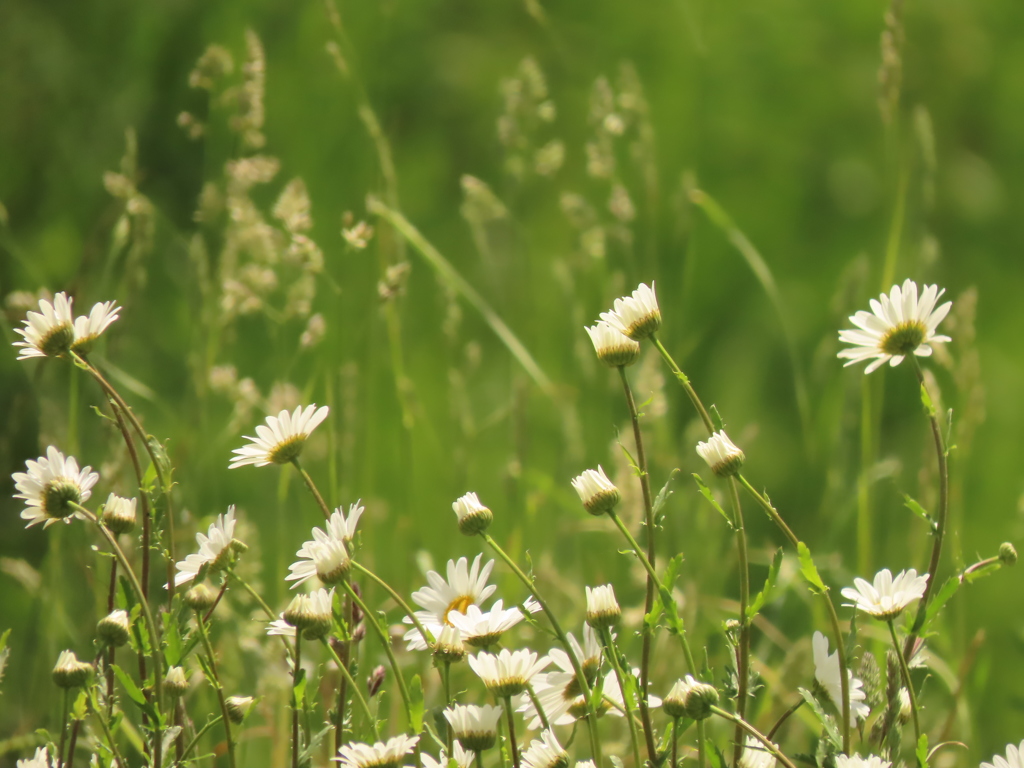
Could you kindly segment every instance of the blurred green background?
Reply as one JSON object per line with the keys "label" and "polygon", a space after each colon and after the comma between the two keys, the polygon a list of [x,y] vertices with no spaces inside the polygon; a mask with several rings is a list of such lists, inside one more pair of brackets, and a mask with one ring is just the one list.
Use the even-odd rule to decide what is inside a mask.
{"label": "blurred green background", "polygon": [[[454,527],[450,501],[472,489],[496,512],[495,536],[533,564],[567,611],[579,616],[582,585],[615,580],[622,602],[640,603],[643,589],[604,522],[584,519],[568,480],[598,462],[631,485],[617,437],[632,445],[616,376],[598,365],[582,327],[641,281],[655,280],[665,320],[661,337],[747,453],[749,472],[823,561],[825,580],[839,588],[868,569],[923,567],[929,545],[922,525],[902,506],[904,492],[934,507],[934,459],[910,369],[844,370],[835,355],[846,318],[894,280],[938,283],[957,304],[945,327],[955,341],[928,365],[954,418],[953,521],[943,576],[1021,537],[1019,297],[1024,287],[1020,200],[1024,198],[1024,5],[1014,0],[824,3],[789,0],[609,2],[340,1],[336,13],[320,2],[8,2],[0,4],[0,285],[10,342],[32,292],[68,290],[82,313],[93,302],[115,298],[124,309],[95,356],[155,434],[166,440],[175,468],[180,557],[192,549],[194,528],[234,503],[246,521],[252,571],[275,606],[285,601],[284,572],[319,515],[294,475],[276,468],[226,470],[230,453],[267,413],[304,402],[330,403],[332,417],[308,448],[306,464],[334,505],[364,499],[364,556],[400,590],[417,588],[423,567],[478,550]],[[47,672],[63,647],[89,649],[102,583],[80,526],[23,530],[9,475],[53,443],[104,473],[93,500],[132,491],[123,450],[90,406],[102,404],[97,389],[62,361],[16,363],[12,348],[0,361],[0,627],[14,627],[12,659],[0,699],[0,733],[20,735],[57,717]],[[652,355],[630,372],[644,411],[655,487],[682,468],[666,512],[663,553],[687,553],[681,584],[698,642],[721,651],[717,630],[729,607],[696,595],[735,594],[726,532],[689,480],[701,431],[685,398]],[[1022,597],[1016,570],[962,589],[933,648],[954,678],[966,655],[963,712],[951,735],[970,743],[969,765],[1021,738]],[[366,207],[368,193],[401,211],[520,339],[550,383],[539,383],[515,360],[467,297]],[[799,585],[768,611],[783,635],[806,652],[810,615]],[[312,228],[272,215],[283,189],[297,177],[308,191]],[[233,65],[204,88],[189,87],[196,61],[211,44],[222,45]],[[748,504],[758,580],[779,537]],[[255,154],[278,159],[272,179],[246,186],[246,167],[225,164]],[[363,219],[376,229],[366,249],[354,248],[341,233]],[[760,656],[782,674],[789,647],[760,644]],[[743,234],[709,218],[699,189],[719,204]],[[758,277],[736,244],[757,248],[771,273]],[[760,716],[768,723],[789,701],[767,701]],[[201,76],[228,59],[207,56]],[[625,515],[639,514],[635,487]],[[386,144],[395,173],[380,162]]]}

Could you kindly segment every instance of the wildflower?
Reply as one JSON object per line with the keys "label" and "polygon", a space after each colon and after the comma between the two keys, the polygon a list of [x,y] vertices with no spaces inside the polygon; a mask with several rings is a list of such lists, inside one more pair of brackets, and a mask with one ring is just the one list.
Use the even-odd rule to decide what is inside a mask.
{"label": "wildflower", "polygon": [[847,756],[842,754],[835,755],[835,762],[836,768],[891,768],[891,762],[883,760],[880,756],[873,755],[863,758],[856,754]]}
{"label": "wildflower", "polygon": [[586,510],[591,514],[598,516],[614,508],[620,500],[620,494],[617,488],[609,479],[600,464],[596,470],[588,469],[575,478],[571,482]]}
{"label": "wildflower", "polygon": [[16,768],[55,768],[58,764],[58,760],[50,758],[46,747],[38,747],[32,758],[28,759],[20,759],[17,761]]}
{"label": "wildflower", "polygon": [[980,768],[1024,768],[1024,741],[1022,741],[1018,747],[1012,744],[1007,745],[1005,758],[1000,755],[993,756],[993,763],[983,762],[980,764]]}
{"label": "wildflower", "polygon": [[638,342],[625,335],[615,327],[604,320],[600,320],[593,326],[584,327],[591,340],[598,358],[601,362],[610,367],[621,367],[633,364],[639,358],[640,346]]}
{"label": "wildflower", "polygon": [[621,609],[616,599],[612,584],[595,587],[586,586],[586,601],[587,605],[586,622],[595,629],[610,628],[616,624],[621,614]]}
{"label": "wildflower", "polygon": [[858,328],[839,332],[840,341],[854,346],[840,351],[837,356],[847,360],[846,366],[873,359],[864,372],[871,373],[887,361],[893,366],[900,364],[907,355],[930,356],[933,350],[931,345],[950,341],[950,337],[935,334],[936,328],[949,312],[952,302],[947,302],[936,308],[935,304],[944,292],[935,285],[926,286],[919,298],[917,284],[907,278],[901,287],[895,284],[890,292],[870,301],[871,312],[859,311],[848,319]]}
{"label": "wildflower", "polygon": [[1005,542],[1000,545],[998,557],[1000,562],[1005,565],[1011,566],[1016,564],[1017,558],[1017,551],[1011,542]]}
{"label": "wildflower", "polygon": [[525,649],[514,651],[503,649],[497,656],[484,652],[468,657],[469,665],[480,678],[491,693],[498,698],[506,698],[523,692],[527,687],[534,676],[551,662],[547,656],[539,658],[536,653]]}
{"label": "wildflower", "polygon": [[80,316],[74,320],[74,340],[71,346],[72,351],[84,353],[90,350],[94,341],[104,332],[109,325],[118,319],[120,309],[114,301],[102,302],[94,305],[88,316]]}
{"label": "wildflower", "polygon": [[[538,674],[533,683],[534,692],[551,725],[570,725],[577,719],[570,711],[581,701],[583,692],[568,653],[561,648],[552,648],[549,652],[549,658],[558,670]],[[590,625],[584,625],[583,632],[584,641],[582,648],[571,632],[567,635],[573,654],[580,664],[588,685],[593,686],[598,678],[602,662],[602,649],[595,630]],[[538,729],[542,722],[529,696],[523,696],[516,702],[517,710],[529,719],[527,725],[532,730]],[[582,707],[586,709],[586,702],[582,700]],[[607,683],[603,692],[608,693]]]}
{"label": "wildflower", "polygon": [[[842,705],[842,691],[838,650],[829,655],[829,641],[821,632],[815,632],[812,638],[812,648],[816,679],[834,705],[839,709]],[[854,677],[851,671],[847,669],[850,710],[854,722],[866,719],[870,712],[862,681]]]}
{"label": "wildflower", "polygon": [[227,711],[229,719],[236,724],[241,724],[249,713],[255,701],[254,697],[232,696],[225,699],[225,707]]}
{"label": "wildflower", "polygon": [[522,755],[521,761],[523,768],[568,768],[569,756],[559,743],[551,730],[543,730],[540,739],[534,739]]}
{"label": "wildflower", "polygon": [[743,465],[745,458],[743,451],[733,444],[723,429],[714,433],[707,442],[699,442],[696,449],[698,453],[713,471],[716,476],[725,477],[736,475]]}
{"label": "wildflower", "polygon": [[267,632],[268,636],[279,635],[289,637],[296,637],[296,628],[285,619],[285,612],[279,613],[279,619],[269,622]]}
{"label": "wildflower", "polygon": [[631,297],[618,298],[614,302],[612,311],[601,313],[601,319],[623,334],[636,341],[640,341],[655,333],[661,325],[661,315],[654,288],[653,281],[650,287],[642,283],[633,292]]}
{"label": "wildflower", "polygon": [[91,497],[91,489],[99,479],[99,475],[91,471],[91,467],[87,466],[80,470],[74,457],[66,457],[54,447],[49,446],[46,457],[26,461],[27,473],[13,473],[12,478],[19,493],[14,496],[25,501],[26,507],[21,513],[22,518],[29,521],[26,528],[41,522],[47,527],[58,520],[70,523],[71,518],[81,516],[72,505],[86,502]]}
{"label": "wildflower", "polygon": [[284,464],[296,459],[300,454],[304,444],[313,430],[326,418],[329,412],[328,406],[323,406],[318,409],[314,403],[304,409],[300,406],[290,413],[284,409],[276,416],[267,416],[266,423],[256,426],[257,437],[245,436],[253,443],[232,451],[235,456],[228,468],[235,468],[249,464],[264,466],[271,463]]}
{"label": "wildflower", "polygon": [[918,577],[915,569],[903,570],[894,578],[888,569],[884,569],[876,574],[873,585],[860,577],[855,579],[855,588],[843,588],[842,596],[854,601],[851,605],[879,619],[888,621],[899,615],[910,603],[924,595],[928,581],[928,573]]}
{"label": "wildflower", "polygon": [[[460,742],[456,741],[453,745],[451,760],[454,760],[457,768],[471,768],[475,757],[475,753],[464,748]],[[424,768],[448,768],[449,764],[449,759],[445,752],[442,748],[438,761],[428,754],[422,752],[421,757]]]}
{"label": "wildflower", "polygon": [[38,305],[41,312],[28,311],[23,328],[14,330],[25,340],[12,343],[16,347],[21,347],[17,360],[22,360],[34,357],[58,357],[69,351],[75,339],[75,333],[72,312],[73,299],[69,299],[64,292],[59,292],[52,302],[40,298]]}
{"label": "wildflower", "polygon": [[706,719],[711,713],[711,708],[719,702],[718,692],[713,686],[695,679],[690,675],[686,675],[685,679],[679,680],[675,683],[663,703],[663,709],[670,716],[674,718],[686,717],[696,720]]}
{"label": "wildflower", "polygon": [[107,644],[114,646],[122,646],[129,640],[131,624],[126,610],[115,610],[98,622],[97,633]]}
{"label": "wildflower", "polygon": [[199,612],[205,612],[212,608],[217,601],[217,595],[204,583],[199,583],[187,591],[183,597],[183,601],[185,605],[194,611]]}
{"label": "wildflower", "polygon": [[74,653],[68,649],[60,653],[56,664],[52,672],[53,681],[60,687],[67,689],[81,687],[87,682],[93,671],[93,666],[86,662],[79,661]]}
{"label": "wildflower", "polygon": [[415,747],[419,740],[419,736],[403,736],[394,737],[385,742],[377,742],[372,745],[356,742],[351,742],[341,747],[338,752],[338,756],[332,759],[340,763],[343,768],[399,768],[405,755],[410,753]]}
{"label": "wildflower", "polygon": [[[447,566],[447,581],[433,570],[427,573],[428,586],[414,592],[411,599],[424,610],[416,611],[416,618],[435,638],[444,626],[450,624],[449,616],[452,611],[464,614],[469,605],[479,605],[494,593],[496,586],[486,584],[494,564],[493,559],[480,568],[481,555],[477,555],[470,568],[466,558],[462,557],[457,561],[449,560]],[[427,648],[425,641],[417,628],[413,628],[404,635],[409,650],[423,650]],[[408,616],[402,620],[409,625],[413,622]]]}
{"label": "wildflower", "polygon": [[459,531],[468,536],[477,535],[487,530],[493,520],[493,512],[481,504],[476,493],[470,492],[456,500],[452,506],[457,516]]}
{"label": "wildflower", "polygon": [[758,739],[748,735],[745,741],[745,745],[738,764],[739,768],[775,768],[776,763],[776,759]]}
{"label": "wildflower", "polygon": [[130,533],[135,527],[137,502],[136,498],[127,499],[111,493],[104,506],[101,519],[105,526],[116,534]]}
{"label": "wildflower", "polygon": [[458,663],[466,657],[466,650],[459,630],[452,625],[445,625],[437,636],[433,651],[434,656],[449,663]]}
{"label": "wildflower", "polygon": [[290,574],[284,579],[294,582],[293,589],[315,576],[324,584],[333,585],[341,582],[347,574],[351,565],[348,547],[355,535],[357,523],[364,510],[363,505],[358,501],[349,507],[349,513],[346,518],[340,507],[335,510],[328,521],[325,530],[316,527],[311,530],[314,540],[305,542],[296,554],[301,559],[289,566]]}
{"label": "wildflower", "polygon": [[468,605],[465,613],[453,612],[449,613],[449,620],[453,626],[459,630],[465,643],[478,648],[485,648],[498,642],[502,634],[522,621],[524,616],[519,607],[504,609],[502,600],[498,600],[485,614],[477,605]]}
{"label": "wildflower", "polygon": [[367,692],[370,699],[378,693],[386,677],[386,668],[382,665],[378,665],[367,679]]}
{"label": "wildflower", "polygon": [[235,507],[231,504],[226,515],[219,515],[216,521],[209,526],[208,534],[197,533],[196,537],[199,548],[199,553],[188,555],[185,560],[174,564],[178,572],[175,577],[175,587],[194,579],[204,567],[210,572],[222,569],[228,564],[232,549],[232,540],[235,524]]}
{"label": "wildflower", "polygon": [[444,716],[451,726],[455,738],[462,747],[473,752],[481,752],[494,746],[496,742],[498,725],[503,712],[503,707],[487,705],[481,706],[455,704],[444,711]]}
{"label": "wildflower", "polygon": [[187,692],[189,685],[183,668],[179,666],[171,666],[167,671],[164,680],[164,688],[171,696],[178,697],[183,695]]}
{"label": "wildflower", "polygon": [[330,631],[333,625],[333,602],[334,590],[319,589],[307,595],[296,595],[283,614],[284,621],[302,632],[305,639],[318,639]]}

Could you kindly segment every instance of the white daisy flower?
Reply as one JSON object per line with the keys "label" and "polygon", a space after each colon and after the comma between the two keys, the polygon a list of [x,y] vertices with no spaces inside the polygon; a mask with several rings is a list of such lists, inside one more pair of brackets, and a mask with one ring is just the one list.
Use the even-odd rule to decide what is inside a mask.
{"label": "white daisy flower", "polygon": [[[582,696],[582,691],[569,656],[563,648],[551,648],[548,656],[558,670],[538,674],[532,684],[537,699],[551,725],[570,725],[576,721],[577,704],[586,710],[586,703]],[[588,625],[584,625],[583,632],[584,642],[582,648],[571,632],[566,634],[574,655],[580,664],[589,686],[593,686],[598,678],[602,661],[602,649],[595,630]],[[517,698],[516,707],[528,720],[528,729],[538,730],[543,723],[530,697],[525,694]]]}
{"label": "white daisy flower", "polygon": [[[475,757],[475,753],[464,748],[460,742],[456,741],[453,746],[451,759],[455,761],[457,768],[471,768]],[[449,759],[443,748],[440,753],[439,759],[435,760],[432,756],[426,753],[421,753],[421,757],[424,768],[448,768],[449,764]]]}
{"label": "white daisy flower", "polygon": [[[616,716],[621,716],[622,712],[620,711],[624,706],[624,699],[619,685],[617,676],[613,670],[609,670],[606,674],[602,687],[602,693],[604,698],[610,701],[619,708],[611,710]],[[661,698],[649,693],[648,696],[648,708],[654,708],[661,707],[663,703]],[[639,691],[639,683],[640,671],[639,667],[633,667],[629,671],[636,680]]]}
{"label": "white daisy flower", "polygon": [[255,702],[255,698],[247,696],[230,696],[225,701],[225,708],[231,721],[236,724],[241,724],[250,712]]}
{"label": "white daisy flower", "polygon": [[840,341],[854,346],[840,351],[837,356],[847,360],[846,366],[873,359],[864,372],[871,373],[887,361],[893,366],[899,365],[907,355],[930,356],[933,350],[931,345],[950,341],[950,337],[935,334],[936,328],[949,312],[952,302],[947,302],[936,308],[936,303],[944,292],[935,285],[926,286],[919,297],[917,284],[908,278],[902,286],[894,285],[890,292],[870,301],[871,312],[859,311],[848,319],[858,328],[838,332]]}
{"label": "white daisy flower", "polygon": [[215,571],[224,567],[229,559],[235,524],[235,505],[230,505],[226,515],[219,515],[216,521],[209,526],[208,534],[197,533],[196,537],[199,548],[199,553],[188,555],[185,560],[174,564],[178,572],[175,577],[175,586],[191,581],[196,577],[203,566],[208,566],[208,571]]}
{"label": "white daisy flower", "polygon": [[645,284],[640,284],[630,297],[617,298],[614,302],[612,311],[600,313],[601,319],[626,336],[636,341],[640,341],[656,332],[661,325],[661,315],[654,289],[655,285],[653,281],[650,287]]}
{"label": "white daisy flower", "polygon": [[879,619],[888,621],[899,615],[910,603],[924,595],[928,581],[928,573],[918,577],[916,570],[912,569],[902,571],[894,578],[888,569],[884,569],[876,574],[873,585],[860,577],[855,579],[855,588],[843,588],[841,595],[855,602],[849,604]]}
{"label": "white daisy flower", "polygon": [[42,298],[39,303],[40,312],[29,311],[24,322],[24,328],[14,330],[23,337],[23,341],[14,342],[13,346],[22,348],[17,359],[22,360],[34,357],[57,357],[68,352],[74,341],[75,334],[72,313],[73,299],[68,298],[64,292],[59,292],[54,298],[53,303]]}
{"label": "white daisy flower", "polygon": [[728,477],[738,473],[744,462],[745,456],[742,450],[734,445],[724,430],[713,433],[707,442],[699,442],[695,450],[718,477]]}
{"label": "white daisy flower", "polygon": [[473,752],[489,749],[496,743],[498,725],[503,713],[503,707],[487,705],[481,706],[455,704],[444,711],[444,716],[451,726],[455,738],[462,747]]}
{"label": "white daisy flower", "polygon": [[532,741],[521,757],[522,768],[568,768],[569,756],[559,743],[551,730],[546,730],[541,733],[541,737]]}
{"label": "white daisy flower", "polygon": [[137,498],[129,499],[110,493],[103,509],[101,518],[104,525],[116,534],[129,533],[135,528],[136,522]]}
{"label": "white daisy flower", "polygon": [[586,617],[586,623],[596,628],[609,628],[617,622],[621,614],[621,609],[616,599],[612,584],[592,587],[585,587],[587,608]]}
{"label": "white daisy flower", "polygon": [[307,595],[296,595],[282,615],[285,622],[299,630],[303,630],[303,637],[310,639],[317,639],[329,632],[333,625],[333,606],[334,588],[317,590]]}
{"label": "white daisy flower", "polygon": [[1019,745],[1007,744],[1005,759],[1002,755],[993,756],[993,763],[983,762],[980,764],[980,768],[1024,768],[1024,740]]}
{"label": "white daisy flower", "polygon": [[284,613],[279,613],[279,619],[270,622],[267,626],[267,636],[279,635],[287,637],[295,637],[296,633],[296,628],[287,622],[284,617]]}
{"label": "white daisy flower", "polygon": [[575,478],[571,482],[586,510],[592,515],[601,515],[615,507],[620,500],[620,494],[617,488],[609,479],[600,464],[597,469],[588,469]]}
{"label": "white daisy flower", "polygon": [[452,506],[457,518],[457,522],[460,530],[463,534],[472,536],[481,533],[487,529],[493,520],[493,513],[487,507],[483,506],[475,492],[469,492],[455,501]]}
{"label": "white daisy flower", "polygon": [[266,423],[256,426],[257,437],[245,436],[253,443],[232,451],[235,456],[228,468],[235,468],[250,464],[257,466],[264,466],[272,463],[283,464],[288,463],[299,456],[305,442],[314,429],[326,418],[329,412],[329,406],[316,407],[314,403],[303,409],[300,405],[291,413],[284,409],[276,416],[267,416]]}
{"label": "white daisy flower", "polygon": [[880,756],[873,755],[863,758],[856,754],[847,756],[842,754],[835,755],[836,768],[891,768],[891,762],[883,760]]}
{"label": "white daisy flower", "polygon": [[341,747],[338,752],[338,756],[331,759],[340,763],[343,768],[400,768],[404,757],[414,749],[420,737],[400,735],[390,739],[386,742],[377,742],[372,745],[356,742],[351,742]]}
{"label": "white daisy flower", "polygon": [[349,546],[355,535],[358,521],[364,510],[363,505],[359,501],[349,506],[349,513],[346,518],[340,507],[335,510],[325,526],[326,530],[316,527],[312,529],[313,540],[305,542],[296,554],[299,560],[289,566],[290,574],[284,578],[288,581],[294,581],[293,589],[311,578],[318,577],[323,584],[337,584],[344,578],[350,568]]}
{"label": "white daisy flower", "polygon": [[477,605],[468,605],[465,613],[449,612],[448,619],[453,626],[460,631],[463,641],[468,645],[479,648],[485,648],[498,642],[502,634],[522,621],[524,616],[518,607],[503,609],[503,602],[499,598],[487,612],[483,612]]}
{"label": "white daisy flower", "polygon": [[172,696],[178,697],[182,696],[188,691],[189,685],[185,672],[181,666],[171,666],[167,670],[164,680],[164,689],[169,692]]}
{"label": "white daisy flower", "polygon": [[[842,704],[841,680],[838,650],[829,655],[829,640],[820,632],[816,631],[812,638],[812,648],[816,679],[836,708],[841,710]],[[850,712],[854,722],[865,720],[871,712],[866,702],[866,696],[862,681],[854,677],[852,671],[847,670],[849,684]]]}
{"label": "white daisy flower", "polygon": [[597,356],[601,362],[611,367],[618,367],[630,365],[636,361],[640,352],[640,346],[638,342],[625,335],[616,328],[604,320],[600,320],[593,326],[585,327],[594,347]]}
{"label": "white daisy flower", "polygon": [[768,751],[762,742],[755,738],[748,735],[745,741],[745,745],[738,764],[739,768],[775,768],[776,763],[776,759],[772,753]]}
{"label": "white daisy flower", "polygon": [[541,671],[551,662],[547,656],[539,658],[535,652],[525,649],[514,651],[503,649],[498,655],[482,652],[468,658],[469,665],[492,694],[498,698],[506,698],[523,692],[537,673]]}
{"label": "white daisy flower", "polygon": [[45,747],[38,747],[33,757],[29,759],[19,759],[16,764],[16,768],[55,768],[59,765],[56,758],[51,760]]}
{"label": "white daisy flower", "polygon": [[87,466],[80,470],[74,457],[66,457],[53,446],[49,446],[45,457],[26,461],[27,472],[11,474],[19,493],[13,497],[24,500],[25,508],[21,513],[21,518],[29,521],[26,528],[41,522],[47,527],[60,519],[69,524],[73,517],[83,517],[71,505],[82,504],[90,498],[92,488],[100,477]]}
{"label": "white daisy flower", "polygon": [[[416,617],[427,630],[436,638],[449,620],[451,612],[465,613],[469,605],[479,605],[494,593],[496,586],[486,584],[495,561],[488,561],[481,569],[480,564],[482,555],[476,555],[471,568],[466,558],[462,557],[457,561],[449,560],[447,566],[447,581],[433,570],[427,573],[428,586],[414,592],[411,599],[424,610],[416,611]],[[404,635],[409,650],[425,650],[428,646],[417,628],[413,628]],[[404,617],[403,622],[412,624],[410,617]]]}
{"label": "white daisy flower", "polygon": [[88,352],[94,342],[106,329],[112,323],[118,319],[120,309],[114,301],[102,302],[94,305],[88,316],[80,316],[74,320],[74,340],[71,346],[72,350],[78,352]]}

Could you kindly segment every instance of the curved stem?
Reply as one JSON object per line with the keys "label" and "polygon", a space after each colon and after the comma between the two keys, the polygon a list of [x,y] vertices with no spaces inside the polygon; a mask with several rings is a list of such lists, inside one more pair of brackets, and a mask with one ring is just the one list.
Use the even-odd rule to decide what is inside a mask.
{"label": "curved stem", "polygon": [[70,701],[70,688],[63,687],[61,723],[61,729],[57,755],[58,761],[58,768],[63,768],[65,762],[64,757],[65,746],[67,735],[67,731]]}
{"label": "curved stem", "polygon": [[224,719],[223,715],[220,715],[207,722],[195,735],[183,752],[180,760],[183,762],[188,759],[189,754],[195,749],[201,739],[207,731],[219,722]]}
{"label": "curved stem", "polygon": [[[747,545],[744,523],[738,489],[738,482],[735,477],[730,477],[729,482],[731,504],[733,515],[733,526],[736,540],[740,585],[740,628],[737,653],[738,694],[737,699],[737,714],[741,719],[745,718],[749,684],[750,634],[751,623],[747,613],[749,602],[749,569]],[[741,726],[737,724],[735,732],[734,758],[733,764],[738,766],[744,747],[744,741]]]}
{"label": "curved stem", "polygon": [[68,746],[67,760],[65,764],[65,768],[73,768],[75,751],[79,732],[82,720],[74,719]]}
{"label": "curved stem", "polygon": [[805,700],[801,698],[795,704],[785,711],[766,736],[771,740],[777,732],[793,713],[806,703]]}
{"label": "curved stem", "polygon": [[[321,495],[311,477],[301,465],[297,456],[291,460],[291,461],[303,479],[307,487],[314,497],[326,520],[329,520],[331,516],[331,511]],[[343,542],[343,546],[348,550],[347,544]]]}
{"label": "curved stem", "polygon": [[714,425],[706,409],[691,384],[689,379],[682,371],[656,336],[652,334],[650,339],[668,365],[670,369],[683,388],[703,422],[709,434],[714,434]]}
{"label": "curved stem", "polygon": [[[648,468],[639,420],[639,413],[623,366],[617,366],[631,419],[636,449],[639,477],[644,504],[647,539],[647,557],[653,568],[656,562],[655,534],[656,528]],[[653,629],[646,620],[642,625],[642,643],[638,703],[649,760],[654,764],[657,758],[657,749],[648,704],[648,697],[651,651],[653,639]],[[644,614],[649,614],[653,607],[657,582],[648,574],[646,586]]]}
{"label": "curved stem", "polygon": [[110,730],[109,723],[102,713],[101,709],[94,700],[92,692],[88,697],[89,706],[95,714],[106,739],[107,744],[118,768],[125,768],[125,763],[117,748],[113,735]]}
{"label": "curved stem", "polygon": [[434,646],[435,638],[424,626],[417,617],[414,611],[402,597],[388,584],[373,572],[355,560],[352,560],[352,568],[367,576],[388,593],[389,596],[399,605],[402,610],[410,619],[415,627],[420,633],[428,648]]}
{"label": "curved stem", "polygon": [[301,667],[301,630],[296,627],[295,642],[295,656],[293,665],[292,714],[292,740],[293,744],[292,761],[292,768],[299,768],[300,739],[299,736],[299,704],[296,695],[295,690],[298,684]]}
{"label": "curved stem", "polygon": [[227,745],[228,759],[230,768],[235,768],[235,746],[232,734],[231,721],[229,716],[223,689],[217,668],[215,654],[207,632],[202,612],[197,611],[195,615],[200,637],[207,655],[209,667],[212,673],[212,684],[216,693],[221,711]]}
{"label": "curved stem", "polygon": [[917,700],[915,690],[911,678],[907,662],[897,636],[893,621],[891,618],[885,623],[887,623],[897,656],[899,661],[903,679],[909,695],[915,732],[915,746],[920,740],[921,734],[919,720]]}
{"label": "curved stem", "polygon": [[505,696],[504,701],[509,734],[509,741],[512,758],[513,768],[520,768],[520,757],[516,739],[515,726],[511,696]]}
{"label": "curved stem", "polygon": [[[256,600],[268,618],[272,621],[278,618],[263,598],[243,579],[233,571],[228,571],[228,576],[238,582],[248,593],[251,596]],[[282,635],[278,635],[284,645],[289,658],[294,658],[294,653],[293,648],[288,642],[286,636]]]}
{"label": "curved stem", "polygon": [[716,706],[711,706],[711,712],[717,715],[740,725],[745,732],[752,736],[763,744],[768,752],[772,754],[775,758],[787,768],[796,768],[792,760],[780,751],[778,747],[752,725],[736,715],[720,708]]}
{"label": "curved stem", "polygon": [[374,740],[379,740],[379,733],[376,719],[373,715],[368,703],[363,693],[362,688],[353,678],[347,665],[342,660],[330,644],[329,640],[325,637],[322,641],[326,647],[338,666],[344,678],[353,692],[368,723],[373,734]]}
{"label": "curved stem", "polygon": [[532,685],[528,683],[527,688],[527,693],[541,722],[541,726],[543,730],[550,730],[551,726],[546,714]]}
{"label": "curved stem", "polygon": [[628,727],[635,766],[639,768],[643,765],[640,754],[639,743],[628,692],[625,682],[625,675],[621,667],[617,649],[609,629],[602,627],[600,633],[615,674],[622,695],[624,712]]}

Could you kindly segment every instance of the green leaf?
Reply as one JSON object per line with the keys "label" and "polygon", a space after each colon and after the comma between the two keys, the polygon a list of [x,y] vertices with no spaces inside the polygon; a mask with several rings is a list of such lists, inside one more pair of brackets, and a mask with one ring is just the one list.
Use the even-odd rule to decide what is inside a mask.
{"label": "green leaf", "polygon": [[0,682],[2,682],[7,664],[9,660],[11,650],[7,645],[9,637],[11,633],[11,629],[7,629],[0,637]]}
{"label": "green leaf", "polygon": [[821,579],[812,557],[809,549],[804,542],[798,542],[798,551],[801,574],[810,585],[813,591],[823,594],[828,591],[827,588]]}
{"label": "green leaf", "polygon": [[677,468],[672,470],[668,479],[657,495],[652,508],[652,515],[656,520],[662,509],[665,505],[673,492],[670,490],[670,486],[681,470]]}
{"label": "green leaf", "polygon": [[[327,734],[333,730],[333,724],[328,724],[319,731],[312,735],[309,742],[299,755],[299,761],[300,765],[307,764],[312,758],[315,752]],[[166,749],[164,754],[169,754]]]}
{"label": "green leaf", "polygon": [[919,768],[928,768],[928,756],[929,752],[928,745],[928,739],[927,734],[922,733],[917,741],[916,754]]}
{"label": "green leaf", "polygon": [[715,431],[724,431],[725,423],[718,410],[716,405],[712,404],[709,409],[709,414]]}
{"label": "green leaf", "polygon": [[704,482],[698,474],[693,473],[693,477],[701,493],[705,498],[722,516],[726,521],[730,528],[733,529],[733,523],[730,517],[718,503],[714,498],[709,487]]}
{"label": "green leaf", "polygon": [[973,583],[979,579],[992,574],[1001,569],[1002,565],[1001,561],[995,561],[969,572],[964,575],[964,577],[968,583]]}
{"label": "green leaf", "polygon": [[304,697],[308,681],[306,675],[305,670],[300,668],[293,684],[293,698],[295,709],[301,709],[303,705]]}
{"label": "green leaf", "polygon": [[164,478],[165,486],[161,489],[165,493],[169,492],[171,484],[172,466],[166,450],[163,444],[157,439],[154,436],[150,435],[147,440],[149,448],[158,463],[160,472]]}
{"label": "green leaf", "polygon": [[774,554],[769,569],[764,588],[757,594],[752,602],[747,607],[747,619],[751,620],[758,614],[770,598],[775,587],[781,566],[783,555],[783,551],[780,547]]}
{"label": "green leaf", "polygon": [[824,712],[820,704],[810,691],[804,688],[799,688],[798,691],[812,710],[818,720],[824,728],[824,732],[828,739],[837,749],[841,749],[842,745],[842,741],[838,727],[832,717]]}
{"label": "green leaf", "polygon": [[84,720],[88,712],[89,695],[85,688],[79,691],[71,710],[72,719],[79,721]]}
{"label": "green leaf", "polygon": [[943,585],[939,591],[933,596],[928,605],[924,621],[925,624],[929,623],[938,613],[945,604],[957,591],[961,583],[959,577],[954,576],[949,578]]}
{"label": "green leaf", "polygon": [[424,693],[420,675],[413,676],[409,684],[410,708],[410,712],[412,719],[410,726],[413,733],[419,733],[422,729],[425,710]]}
{"label": "green leaf", "polygon": [[931,516],[918,502],[908,495],[904,493],[904,505],[916,515],[926,522],[933,532],[937,531],[937,524]]}
{"label": "green leaf", "polygon": [[153,706],[146,698],[143,692],[126,672],[117,665],[111,665],[115,675],[131,701],[137,705],[142,711],[155,721],[159,719]]}
{"label": "green leaf", "polygon": [[934,417],[936,413],[935,407],[931,399],[926,387],[922,384],[920,388],[921,400],[927,414],[930,416]]}

